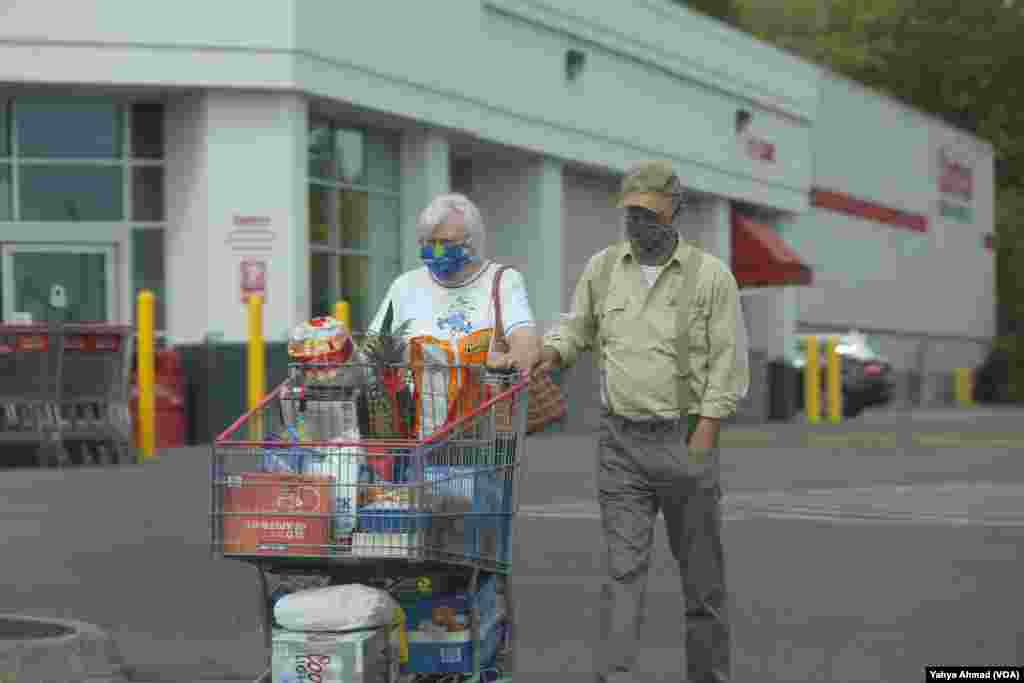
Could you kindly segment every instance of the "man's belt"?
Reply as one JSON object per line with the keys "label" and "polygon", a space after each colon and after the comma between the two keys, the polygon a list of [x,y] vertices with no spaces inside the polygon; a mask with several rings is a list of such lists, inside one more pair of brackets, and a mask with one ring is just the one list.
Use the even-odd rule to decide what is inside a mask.
{"label": "man's belt", "polygon": [[611,414],[612,418],[619,422],[621,428],[628,431],[650,433],[667,433],[678,429],[683,420],[678,418],[666,419],[660,418],[638,419],[627,418],[617,415]]}

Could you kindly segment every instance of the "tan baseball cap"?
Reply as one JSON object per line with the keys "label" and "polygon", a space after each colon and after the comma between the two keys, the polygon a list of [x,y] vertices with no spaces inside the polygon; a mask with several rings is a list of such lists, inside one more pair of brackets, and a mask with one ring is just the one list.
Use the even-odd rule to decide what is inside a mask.
{"label": "tan baseball cap", "polygon": [[672,187],[675,173],[670,162],[655,160],[641,163],[629,170],[622,182],[622,186],[617,208],[642,207],[655,212],[667,220],[672,216]]}

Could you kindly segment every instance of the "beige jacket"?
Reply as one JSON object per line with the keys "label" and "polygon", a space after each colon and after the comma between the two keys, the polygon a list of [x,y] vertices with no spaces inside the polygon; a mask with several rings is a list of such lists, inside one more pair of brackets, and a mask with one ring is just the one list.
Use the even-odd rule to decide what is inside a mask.
{"label": "beige jacket", "polygon": [[[681,240],[673,256],[650,288],[630,248],[623,250],[611,273],[602,311],[596,311],[592,284],[599,276],[606,248],[590,259],[576,286],[570,316],[544,338],[544,344],[557,350],[565,366],[573,366],[580,351],[595,350],[603,338],[603,364],[602,401],[613,413],[629,419],[681,418],[677,395],[678,382],[676,301],[686,258],[693,247]],[[737,283],[729,268],[713,255],[703,253],[688,323],[690,361],[687,404],[682,412],[713,418],[725,418],[734,414],[749,385],[748,348]]]}

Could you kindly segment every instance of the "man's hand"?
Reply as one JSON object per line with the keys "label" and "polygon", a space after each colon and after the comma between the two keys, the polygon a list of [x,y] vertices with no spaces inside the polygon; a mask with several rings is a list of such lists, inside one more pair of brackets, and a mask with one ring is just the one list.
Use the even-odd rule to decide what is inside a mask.
{"label": "man's hand", "polygon": [[704,450],[711,450],[717,446],[720,427],[720,421],[716,419],[704,417],[699,417],[696,427],[688,445],[692,448]]}
{"label": "man's hand", "polygon": [[562,364],[562,360],[559,353],[555,348],[548,346],[544,346],[539,357],[531,370],[531,375],[535,377],[547,372],[560,368]]}

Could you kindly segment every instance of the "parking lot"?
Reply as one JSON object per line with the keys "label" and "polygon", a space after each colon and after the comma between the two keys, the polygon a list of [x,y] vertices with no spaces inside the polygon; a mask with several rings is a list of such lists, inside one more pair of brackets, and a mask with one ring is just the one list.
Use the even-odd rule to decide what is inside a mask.
{"label": "parking lot", "polygon": [[[1018,559],[1024,549],[1024,410],[868,413],[856,422],[807,428],[798,424],[735,428],[727,431],[723,451],[728,576],[736,641],[735,679],[793,681],[921,681],[925,665],[1014,664],[1024,659],[1024,639],[1016,621],[1024,606]],[[7,470],[0,482],[0,523],[6,543],[0,601],[6,612],[82,619],[112,632],[137,681],[253,680],[265,667],[258,622],[256,572],[248,566],[209,558],[207,510],[208,450],[195,448],[164,452],[157,463],[113,469]],[[589,681],[600,571],[600,538],[593,492],[593,447],[588,435],[556,435],[530,439],[525,462],[514,574],[521,627],[521,680]],[[679,681],[682,669],[679,581],[660,529],[641,675],[643,681]]]}

